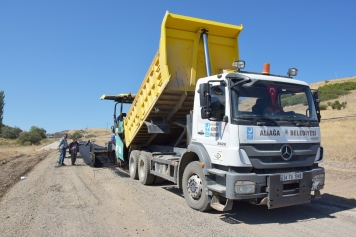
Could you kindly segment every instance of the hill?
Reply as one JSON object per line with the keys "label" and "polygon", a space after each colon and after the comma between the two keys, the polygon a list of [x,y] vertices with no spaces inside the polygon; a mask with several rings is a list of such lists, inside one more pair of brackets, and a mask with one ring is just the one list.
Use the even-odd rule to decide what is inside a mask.
{"label": "hill", "polygon": [[[88,129],[69,130],[66,131],[66,133],[71,134],[75,133],[73,132],[78,132],[82,134],[84,136],[79,140],[85,141],[90,140],[99,145],[105,145],[105,141],[106,142],[110,141],[110,136],[114,135],[113,134],[109,128],[108,129],[102,128],[86,128]],[[69,139],[68,138],[68,142],[70,142],[73,140]]]}
{"label": "hill", "polygon": [[[345,109],[337,110],[333,109],[329,106],[327,106],[327,109],[321,111],[322,120],[333,118],[344,117],[356,116],[356,90],[352,90],[349,94],[345,94],[345,96],[340,96],[339,98],[325,101],[321,102],[321,105],[327,105],[334,102],[335,101],[339,101],[340,103],[345,102],[347,103]],[[353,77],[344,78],[329,80],[323,81],[310,84],[311,89],[318,89],[320,86],[333,84],[346,82],[349,81],[356,82],[356,78],[355,76]]]}

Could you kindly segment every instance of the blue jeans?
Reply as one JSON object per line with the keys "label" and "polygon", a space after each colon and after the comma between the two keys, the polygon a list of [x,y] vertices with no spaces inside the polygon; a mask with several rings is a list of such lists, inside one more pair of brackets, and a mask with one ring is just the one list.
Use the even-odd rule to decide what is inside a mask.
{"label": "blue jeans", "polygon": [[62,148],[61,150],[60,148],[60,154],[58,162],[58,164],[63,164],[64,160],[64,158],[66,155],[66,148]]}

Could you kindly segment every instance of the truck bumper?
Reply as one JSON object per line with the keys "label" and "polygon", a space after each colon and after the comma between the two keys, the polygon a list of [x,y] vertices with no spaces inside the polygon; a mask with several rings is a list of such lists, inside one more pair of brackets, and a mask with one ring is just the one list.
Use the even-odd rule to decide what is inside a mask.
{"label": "truck bumper", "polygon": [[[227,172],[226,175],[226,193],[219,194],[231,200],[259,200],[259,201],[263,200],[263,204],[268,204],[269,209],[293,205],[311,202],[311,190],[318,191],[323,188],[324,184],[325,172],[323,167],[317,167],[310,170],[304,171],[299,171],[296,173],[302,173],[303,177],[297,180],[281,181],[281,176],[283,172],[279,173],[261,174],[252,173],[246,174]],[[247,181],[255,183],[254,193],[244,194],[236,193],[235,187],[236,181]],[[314,177],[318,177],[318,181],[313,180]]]}

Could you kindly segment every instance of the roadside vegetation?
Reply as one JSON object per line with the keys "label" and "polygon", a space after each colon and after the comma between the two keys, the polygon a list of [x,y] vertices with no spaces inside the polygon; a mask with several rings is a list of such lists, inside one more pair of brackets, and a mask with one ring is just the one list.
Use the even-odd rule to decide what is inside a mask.
{"label": "roadside vegetation", "polygon": [[321,102],[324,102],[329,100],[336,99],[345,94],[349,94],[351,90],[356,90],[356,82],[354,81],[348,81],[339,83],[329,84],[326,80],[326,84],[321,86],[320,85],[318,89],[320,94],[320,98]]}
{"label": "roadside vegetation", "polygon": [[[348,81],[344,81],[337,83],[330,83],[329,81],[325,81],[325,85],[320,85],[318,88],[320,95],[320,101],[322,102],[320,105],[320,109],[325,111],[326,110],[345,110],[347,106],[348,102],[347,101],[341,102],[339,101],[342,100],[344,96],[349,97],[350,97],[353,91],[356,91],[356,81],[354,80],[350,80]],[[349,98],[347,99],[351,102]]]}

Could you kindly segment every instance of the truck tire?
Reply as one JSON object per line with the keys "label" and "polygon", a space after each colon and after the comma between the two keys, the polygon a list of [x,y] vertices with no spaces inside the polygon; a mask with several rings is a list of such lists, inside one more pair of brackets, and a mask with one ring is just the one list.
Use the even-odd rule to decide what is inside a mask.
{"label": "truck tire", "polygon": [[138,178],[138,171],[137,173],[138,162],[140,155],[140,151],[136,150],[134,150],[130,153],[129,162],[129,173],[131,178],[137,180]]}
{"label": "truck tire", "polygon": [[138,174],[140,182],[145,185],[149,185],[153,183],[154,181],[155,176],[154,175],[150,173],[150,158],[149,154],[145,152],[141,152],[140,157],[138,163]]}
{"label": "truck tire", "polygon": [[206,187],[205,176],[201,167],[200,166],[198,161],[194,161],[189,163],[185,169],[183,174],[182,181],[182,187],[184,196],[187,203],[191,208],[203,212],[211,209],[210,204],[210,200]]}

